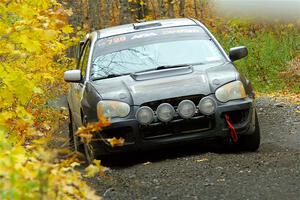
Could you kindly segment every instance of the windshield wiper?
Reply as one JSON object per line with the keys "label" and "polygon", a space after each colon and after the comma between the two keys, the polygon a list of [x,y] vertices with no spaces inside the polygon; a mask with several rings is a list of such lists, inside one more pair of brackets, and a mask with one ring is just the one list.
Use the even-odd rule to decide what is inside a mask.
{"label": "windshield wiper", "polygon": [[148,69],[140,71],[134,72],[133,74],[145,72],[157,70],[160,70],[173,68],[186,67],[191,66],[191,64],[181,64],[177,65],[164,65],[153,68]]}
{"label": "windshield wiper", "polygon": [[126,73],[122,74],[109,74],[105,76],[99,77],[92,77],[92,81],[100,80],[104,79],[117,77],[131,74],[129,73]]}

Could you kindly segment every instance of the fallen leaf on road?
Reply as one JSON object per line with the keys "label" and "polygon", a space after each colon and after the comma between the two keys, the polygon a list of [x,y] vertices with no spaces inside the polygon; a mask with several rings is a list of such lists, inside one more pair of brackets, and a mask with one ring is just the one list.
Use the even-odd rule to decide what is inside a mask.
{"label": "fallen leaf on road", "polygon": [[80,166],[80,163],[76,162],[73,162],[73,164],[72,162],[70,166],[74,168],[74,167],[79,166]]}
{"label": "fallen leaf on road", "polygon": [[44,123],[43,126],[44,129],[48,131],[51,129],[50,125],[46,123]]}
{"label": "fallen leaf on road", "polygon": [[85,167],[86,177],[93,177],[97,174],[99,173],[99,168],[97,166],[90,164],[92,165],[89,165],[86,169]]}
{"label": "fallen leaf on road", "polygon": [[225,180],[225,178],[221,178],[216,180],[218,181],[216,182],[224,182]]}
{"label": "fallen leaf on road", "polygon": [[148,165],[152,163],[148,161],[148,162],[143,163],[144,167],[146,165]]}
{"label": "fallen leaf on road", "polygon": [[201,162],[208,161],[208,158],[204,158],[196,160],[196,162]]}
{"label": "fallen leaf on road", "polygon": [[60,107],[61,110],[65,111],[69,110],[65,107],[64,106]]}
{"label": "fallen leaf on road", "polygon": [[104,172],[109,170],[110,169],[101,165],[101,161],[99,160],[93,160],[93,163],[91,164],[86,168],[85,169],[86,174],[85,177],[93,177],[97,174],[101,174],[99,175],[104,176]]}

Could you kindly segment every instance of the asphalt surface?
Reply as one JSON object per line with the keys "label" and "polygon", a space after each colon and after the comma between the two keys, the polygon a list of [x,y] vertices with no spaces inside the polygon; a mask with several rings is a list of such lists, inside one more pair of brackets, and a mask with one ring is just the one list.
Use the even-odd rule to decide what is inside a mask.
{"label": "asphalt surface", "polygon": [[300,105],[294,105],[281,101],[266,97],[260,97],[257,102],[258,112],[261,130],[261,145],[259,151],[254,153],[244,152],[230,152],[218,145],[205,142],[196,146],[188,146],[174,149],[164,149],[153,152],[125,155],[106,161],[106,165],[110,167],[111,171],[107,173],[105,177],[94,177],[87,180],[91,187],[95,189],[97,193],[105,199],[147,199],[151,200],[160,199],[261,199],[300,199]]}

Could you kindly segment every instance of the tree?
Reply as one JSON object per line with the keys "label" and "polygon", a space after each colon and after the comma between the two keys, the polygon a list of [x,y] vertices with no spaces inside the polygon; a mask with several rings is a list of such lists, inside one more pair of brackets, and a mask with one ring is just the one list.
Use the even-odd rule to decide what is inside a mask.
{"label": "tree", "polygon": [[110,25],[111,16],[110,14],[112,6],[113,0],[105,0],[106,5],[105,6],[105,12],[103,22],[103,26],[106,27]]}
{"label": "tree", "polygon": [[174,18],[175,17],[174,14],[174,7],[175,1],[173,0],[168,0],[168,15],[170,18]]}
{"label": "tree", "polygon": [[68,7],[72,9],[72,12],[75,13],[68,18],[68,22],[74,26],[75,27],[79,27],[77,26],[83,27],[85,18],[83,17],[85,16],[84,12],[83,12],[85,8],[84,7],[85,5],[82,0],[75,0],[71,1],[72,0],[68,1],[67,2]]}
{"label": "tree", "polygon": [[195,17],[199,17],[198,16],[197,3],[197,2],[198,1],[194,0],[194,13]]}
{"label": "tree", "polygon": [[180,0],[179,4],[180,2],[179,7],[179,15],[182,17],[186,16],[185,15],[185,0]]}
{"label": "tree", "polygon": [[164,1],[165,0],[157,0],[158,7],[161,19],[162,18],[166,16],[166,7]]}
{"label": "tree", "polygon": [[96,30],[101,28],[101,12],[101,1],[99,0],[90,0],[88,1],[89,7],[89,11],[88,15],[89,17],[89,21],[90,29],[92,30]]}
{"label": "tree", "polygon": [[132,21],[132,17],[131,12],[130,5],[128,1],[129,0],[120,0],[120,23],[122,24],[131,23]]}

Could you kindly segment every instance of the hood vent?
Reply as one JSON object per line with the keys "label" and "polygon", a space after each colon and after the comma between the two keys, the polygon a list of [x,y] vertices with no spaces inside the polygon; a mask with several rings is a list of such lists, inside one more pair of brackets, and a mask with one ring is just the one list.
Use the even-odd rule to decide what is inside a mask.
{"label": "hood vent", "polygon": [[169,77],[173,76],[182,75],[188,74],[193,72],[193,68],[189,66],[190,67],[183,67],[171,69],[157,70],[148,72],[144,72],[131,74],[131,77],[135,80],[137,81],[148,80],[159,78]]}

